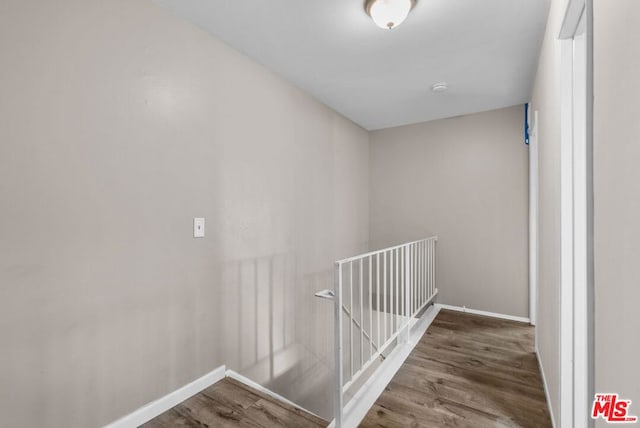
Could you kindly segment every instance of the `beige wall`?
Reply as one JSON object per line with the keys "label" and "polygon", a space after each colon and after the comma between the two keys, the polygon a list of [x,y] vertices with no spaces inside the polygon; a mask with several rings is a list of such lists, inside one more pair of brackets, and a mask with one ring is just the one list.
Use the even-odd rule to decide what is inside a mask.
{"label": "beige wall", "polygon": [[[595,392],[618,392],[623,398],[632,400],[631,413],[640,417],[640,372],[637,367],[640,351],[640,318],[637,306],[640,301],[640,194],[640,145],[638,141],[640,134],[639,108],[640,90],[639,72],[640,68],[640,4],[637,0],[594,0],[594,248],[595,270]],[[608,426],[601,420],[597,426]]]}
{"label": "beige wall", "polygon": [[[527,153],[522,141],[522,107],[518,107],[371,133],[370,160],[367,133],[228,47],[148,2],[65,1],[52,3],[5,0],[0,9],[0,143],[0,426],[97,426],[113,420],[225,363],[325,417],[330,417],[331,306],[310,297],[313,291],[331,286],[330,261],[365,249],[370,232],[374,248],[438,233],[440,302],[527,316]],[[596,391],[616,391],[635,402],[631,409],[639,415],[640,381],[633,367],[639,351],[640,318],[631,302],[638,301],[640,242],[635,220],[640,217],[636,104],[640,90],[637,80],[640,8],[636,0],[595,0],[595,131]],[[559,422],[559,331],[560,167],[559,31],[567,0],[552,1],[531,104],[539,112],[540,176],[540,241],[538,343],[555,418]],[[207,217],[207,238],[191,239],[192,217]]]}
{"label": "beige wall", "polygon": [[[594,208],[595,316],[595,392],[617,392],[636,403],[640,402],[640,378],[635,367],[640,348],[638,337],[640,322],[634,302],[640,300],[638,288],[640,249],[637,220],[640,216],[640,175],[637,167],[640,151],[636,142],[640,129],[636,116],[640,87],[636,73],[640,66],[640,33],[636,25],[640,20],[640,5],[635,0],[594,0]],[[540,117],[540,279],[538,327],[538,342],[556,421],[560,420],[559,391],[559,328],[558,311],[560,279],[560,204],[559,200],[560,176],[560,44],[557,39],[567,0],[552,1],[532,102]],[[640,414],[635,403],[631,413]],[[597,426],[607,426],[601,420]]]}
{"label": "beige wall", "polygon": [[437,266],[440,302],[488,311],[519,316],[528,316],[528,150],[523,141],[523,105],[484,113],[371,132],[370,237],[372,246],[377,248],[432,235],[439,235]]}
{"label": "beige wall", "polygon": [[559,342],[560,250],[560,66],[560,44],[558,36],[566,7],[566,0],[552,0],[548,20],[539,60],[538,69],[532,96],[531,108],[539,112],[538,138],[539,156],[539,255],[537,318],[537,343],[550,397],[550,405],[556,422],[560,423],[560,353]]}
{"label": "beige wall", "polygon": [[[327,418],[330,414],[331,305],[313,298],[312,291],[331,285],[331,260],[368,248],[368,133],[248,59],[148,1],[67,0],[52,2],[5,0],[0,3],[0,295],[0,427],[91,427],[110,422],[226,363]],[[206,216],[206,239],[192,239],[192,217]]]}

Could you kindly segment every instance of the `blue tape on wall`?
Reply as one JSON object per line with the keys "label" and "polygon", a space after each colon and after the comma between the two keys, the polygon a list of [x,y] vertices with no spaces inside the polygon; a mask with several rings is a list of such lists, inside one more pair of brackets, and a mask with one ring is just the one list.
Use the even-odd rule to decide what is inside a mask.
{"label": "blue tape on wall", "polygon": [[529,129],[528,116],[529,104],[525,103],[524,113],[525,117],[524,124],[524,140],[525,144],[529,145]]}

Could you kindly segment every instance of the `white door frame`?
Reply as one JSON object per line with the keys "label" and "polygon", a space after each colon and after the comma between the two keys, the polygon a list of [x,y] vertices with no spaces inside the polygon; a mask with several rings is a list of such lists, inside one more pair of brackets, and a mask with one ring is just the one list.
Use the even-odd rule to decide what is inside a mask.
{"label": "white door frame", "polygon": [[560,309],[560,427],[584,427],[593,426],[593,422],[589,416],[590,403],[593,398],[593,224],[592,149],[592,25],[591,0],[570,0],[560,33],[561,53],[561,270]]}
{"label": "white door frame", "polygon": [[[538,143],[538,111],[533,112],[530,108],[528,111],[529,115],[528,121],[530,125],[529,144],[529,314],[530,324],[535,326],[537,323],[537,300],[538,278],[538,223],[539,219],[538,202]],[[537,334],[536,336],[536,350],[537,348]]]}

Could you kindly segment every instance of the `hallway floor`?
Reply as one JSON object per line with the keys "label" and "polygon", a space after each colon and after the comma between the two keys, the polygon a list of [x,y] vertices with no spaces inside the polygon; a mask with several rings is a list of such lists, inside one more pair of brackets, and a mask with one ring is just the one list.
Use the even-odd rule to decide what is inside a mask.
{"label": "hallway floor", "polygon": [[[365,428],[444,427],[552,427],[534,347],[534,329],[528,324],[446,310],[441,310],[393,379],[368,413],[360,426]],[[226,378],[147,423],[145,428],[195,427],[325,427],[327,422],[302,410],[276,400],[233,379]]]}
{"label": "hallway floor", "polygon": [[534,328],[527,324],[446,310],[441,310],[418,344],[362,422],[362,427],[552,427],[540,373],[534,347]]}
{"label": "hallway floor", "polygon": [[282,427],[326,427],[329,423],[300,409],[291,406],[253,389],[246,385],[231,378],[225,378],[198,394],[192,397],[143,425],[144,428],[205,427],[244,427],[259,428]]}

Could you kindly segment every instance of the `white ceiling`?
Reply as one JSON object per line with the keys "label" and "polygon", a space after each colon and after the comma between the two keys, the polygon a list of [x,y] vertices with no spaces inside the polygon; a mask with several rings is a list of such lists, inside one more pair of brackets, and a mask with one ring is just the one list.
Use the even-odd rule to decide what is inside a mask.
{"label": "white ceiling", "polygon": [[[530,96],[546,20],[549,0],[420,0],[403,25],[390,31],[378,28],[365,13],[362,0],[156,0],[295,84],[366,129],[372,130],[505,107],[526,102]],[[433,94],[431,84],[448,81],[449,91]]]}

